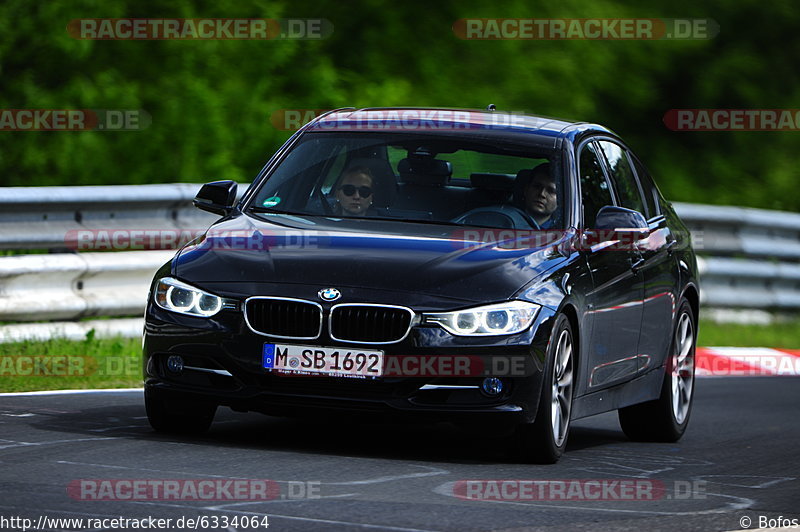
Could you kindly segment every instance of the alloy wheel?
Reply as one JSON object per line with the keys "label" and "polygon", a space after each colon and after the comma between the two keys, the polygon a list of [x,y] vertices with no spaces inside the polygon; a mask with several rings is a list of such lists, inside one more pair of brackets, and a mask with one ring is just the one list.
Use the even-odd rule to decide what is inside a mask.
{"label": "alloy wheel", "polygon": [[572,399],[573,373],[572,340],[569,330],[563,330],[559,336],[554,359],[555,366],[552,375],[552,387],[551,426],[553,433],[553,438],[557,446],[561,446],[565,440],[569,424]]}
{"label": "alloy wheel", "polygon": [[683,313],[680,317],[676,332],[675,351],[672,356],[672,374],[671,378],[672,392],[672,409],[677,423],[682,424],[686,418],[691,404],[693,390],[694,370],[694,355],[693,350],[694,334],[691,316],[687,313]]}

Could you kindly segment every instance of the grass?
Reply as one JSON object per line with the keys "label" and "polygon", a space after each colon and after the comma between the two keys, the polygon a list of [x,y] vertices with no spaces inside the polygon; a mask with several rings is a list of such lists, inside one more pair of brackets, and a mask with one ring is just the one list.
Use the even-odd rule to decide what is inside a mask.
{"label": "grass", "polygon": [[51,250],[43,249],[32,249],[28,250],[0,250],[0,257],[20,256],[21,255],[48,254]]}
{"label": "grass", "polygon": [[758,347],[766,347],[790,349],[800,349],[800,320],[774,323],[766,325],[720,324],[700,319],[698,339],[697,345],[706,347],[717,346]]}
{"label": "grass", "polygon": [[62,339],[52,339],[44,342],[32,341],[13,343],[0,343],[0,392],[12,392],[42,390],[140,387],[142,383],[141,360],[141,338],[123,338],[97,339],[92,330],[82,342]]}
{"label": "grass", "polygon": [[[142,383],[141,366],[141,338],[127,338],[97,339],[91,331],[84,341],[53,339],[45,342],[31,341],[15,343],[0,343],[0,392],[69,389],[117,388],[139,387]],[[800,349],[800,320],[766,325],[719,324],[708,321],[700,321],[698,346],[710,346],[773,347],[779,348]]]}

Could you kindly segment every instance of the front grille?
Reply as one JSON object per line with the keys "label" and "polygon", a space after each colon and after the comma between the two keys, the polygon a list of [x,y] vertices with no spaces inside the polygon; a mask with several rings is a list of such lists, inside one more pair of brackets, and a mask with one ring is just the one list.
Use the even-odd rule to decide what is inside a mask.
{"label": "front grille", "polygon": [[249,298],[245,306],[245,316],[248,326],[254,331],[261,334],[282,338],[299,339],[317,339],[321,333],[322,317],[322,309],[320,305],[311,302],[279,298]]}
{"label": "front grille", "polygon": [[413,317],[413,312],[407,308],[377,305],[342,304],[332,307],[330,319],[330,333],[332,338],[343,341],[369,343],[388,343],[400,341],[408,334]]}

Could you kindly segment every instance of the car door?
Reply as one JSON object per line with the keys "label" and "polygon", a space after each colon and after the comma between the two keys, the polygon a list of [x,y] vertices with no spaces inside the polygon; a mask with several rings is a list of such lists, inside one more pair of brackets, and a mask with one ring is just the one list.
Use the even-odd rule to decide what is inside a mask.
{"label": "car door", "polygon": [[672,250],[678,241],[669,226],[666,217],[661,213],[659,199],[660,195],[652,179],[642,163],[628,150],[628,155],[636,174],[644,199],[650,233],[637,244],[643,260],[640,269],[644,282],[643,316],[639,348],[641,366],[639,371],[645,371],[663,365],[670,347],[678,294],[678,266]]}
{"label": "car door", "polygon": [[614,240],[603,240],[596,229],[597,214],[605,205],[619,205],[604,159],[596,142],[590,141],[580,146],[578,158],[582,205],[583,252],[592,276],[593,287],[586,296],[587,311],[591,324],[587,353],[587,391],[591,392],[629,380],[637,374],[639,366],[638,347],[642,313],[643,285],[641,276],[637,275],[631,267],[641,258],[638,252],[630,246],[615,244]]}

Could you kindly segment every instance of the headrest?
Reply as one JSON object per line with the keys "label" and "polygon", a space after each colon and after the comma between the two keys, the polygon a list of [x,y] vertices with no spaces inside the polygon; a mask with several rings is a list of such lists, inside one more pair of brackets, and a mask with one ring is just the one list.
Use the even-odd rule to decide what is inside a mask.
{"label": "headrest", "polygon": [[470,176],[470,183],[473,188],[477,188],[501,191],[510,192],[513,190],[515,178],[507,174],[481,173],[472,173]]}
{"label": "headrest", "polygon": [[448,182],[452,174],[452,164],[449,162],[428,157],[421,157],[419,158],[406,158],[401,160],[398,164],[398,170],[403,183],[416,184],[434,185],[443,186]]}

